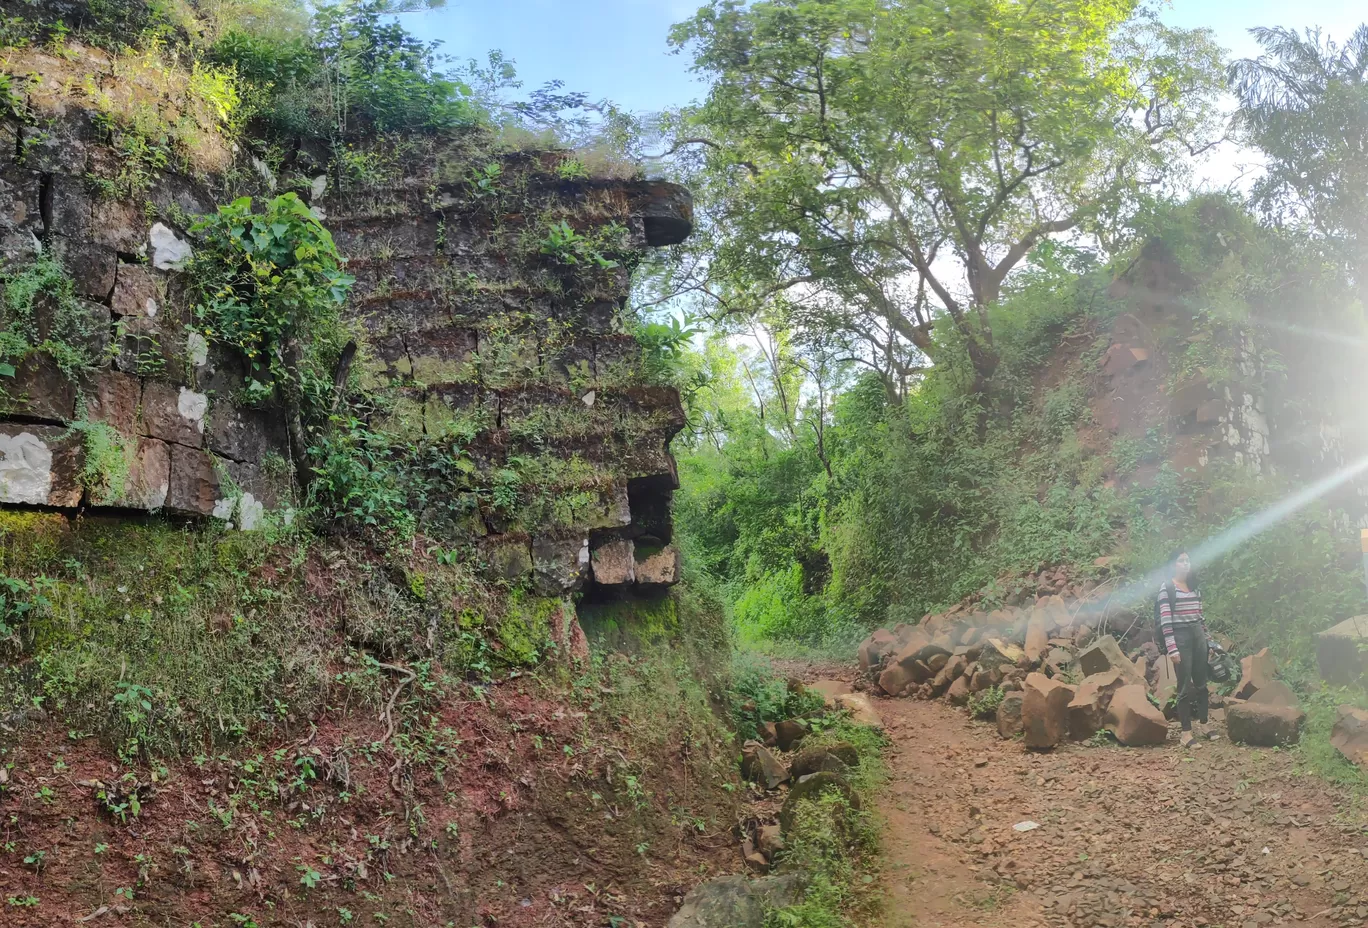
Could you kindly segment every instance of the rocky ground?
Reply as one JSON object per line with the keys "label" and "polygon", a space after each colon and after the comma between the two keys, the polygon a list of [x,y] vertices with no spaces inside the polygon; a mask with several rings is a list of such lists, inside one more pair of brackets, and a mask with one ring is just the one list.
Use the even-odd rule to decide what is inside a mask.
{"label": "rocky ground", "polygon": [[[1029,752],[1019,739],[1001,739],[992,723],[969,721],[964,711],[936,701],[876,699],[890,739],[890,779],[884,804],[886,866],[883,877],[887,898],[884,928],[943,926],[1235,926],[1239,928],[1296,923],[1318,926],[1368,925],[1368,831],[1351,798],[1313,777],[1294,774],[1295,754],[1234,745],[1223,737],[1186,752],[1176,744],[1176,725],[1164,747],[1128,748],[1112,743],[1065,743],[1048,753]],[[1023,821],[1039,824],[1029,832],[1013,830]]]}

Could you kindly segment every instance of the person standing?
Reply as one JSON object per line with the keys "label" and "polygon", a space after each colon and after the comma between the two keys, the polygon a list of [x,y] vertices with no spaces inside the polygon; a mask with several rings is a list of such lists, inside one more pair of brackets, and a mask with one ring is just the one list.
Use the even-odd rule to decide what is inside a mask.
{"label": "person standing", "polygon": [[1164,647],[1174,667],[1178,685],[1176,699],[1178,716],[1182,731],[1179,742],[1186,748],[1192,746],[1196,738],[1193,728],[1194,720],[1200,727],[1208,722],[1208,639],[1200,596],[1188,552],[1180,551],[1171,559],[1172,578],[1163,585],[1158,595],[1157,608]]}

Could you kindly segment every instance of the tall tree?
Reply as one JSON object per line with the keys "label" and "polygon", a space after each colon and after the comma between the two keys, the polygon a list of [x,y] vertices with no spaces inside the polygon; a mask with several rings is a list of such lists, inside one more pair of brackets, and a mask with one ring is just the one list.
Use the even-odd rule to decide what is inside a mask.
{"label": "tall tree", "polygon": [[889,381],[913,372],[938,350],[931,325],[942,312],[953,322],[954,347],[971,361],[975,389],[983,388],[997,364],[986,308],[998,299],[1005,277],[1044,236],[1097,228],[1122,216],[1141,190],[1167,182],[1184,159],[1214,143],[1214,97],[1222,81],[1219,54],[1206,32],[1168,29],[1125,0],[713,0],[672,33],[672,44],[692,51],[696,70],[713,81],[705,102],[678,115],[672,152],[690,172],[705,210],[697,247],[707,252],[687,286],[733,311],[752,311],[776,293],[800,312],[799,323],[859,343],[866,362]]}
{"label": "tall tree", "polygon": [[1362,289],[1368,267],[1368,25],[1361,25],[1342,46],[1313,29],[1302,33],[1280,27],[1252,30],[1265,52],[1257,58],[1234,62],[1229,75],[1240,102],[1239,121],[1250,141],[1267,155],[1266,173],[1253,187],[1254,202],[1277,225],[1299,227],[1318,237]]}

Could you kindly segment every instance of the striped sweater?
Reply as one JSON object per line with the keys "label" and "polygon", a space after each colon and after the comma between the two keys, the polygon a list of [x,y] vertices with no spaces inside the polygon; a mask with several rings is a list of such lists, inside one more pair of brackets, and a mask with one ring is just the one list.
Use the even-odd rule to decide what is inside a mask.
{"label": "striped sweater", "polygon": [[1200,595],[1197,591],[1184,591],[1174,587],[1172,605],[1168,593],[1168,583],[1159,592],[1157,597],[1161,628],[1169,656],[1178,654],[1174,631],[1175,627],[1197,625],[1205,638],[1206,632]]}

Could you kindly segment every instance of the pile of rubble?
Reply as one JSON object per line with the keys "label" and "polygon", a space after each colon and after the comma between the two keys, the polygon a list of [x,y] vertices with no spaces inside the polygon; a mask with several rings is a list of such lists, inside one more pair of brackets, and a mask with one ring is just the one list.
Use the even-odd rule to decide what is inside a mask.
{"label": "pile of rubble", "polygon": [[[801,718],[761,724],[757,739],[745,741],[740,768],[744,777],[766,792],[785,790],[777,816],[763,816],[750,821],[744,829],[742,852],[747,868],[758,873],[767,871],[784,845],[784,834],[791,830],[798,803],[834,789],[846,796],[853,808],[859,809],[859,797],[848,781],[852,770],[860,765],[859,752],[849,744],[841,743],[808,746],[803,743],[810,733],[810,724]],[[845,711],[854,724],[882,729],[882,723],[867,697],[844,681],[820,680],[807,684],[791,679],[790,690],[801,689],[820,695],[827,711]]]}
{"label": "pile of rubble", "polygon": [[[1032,607],[977,612],[963,606],[924,618],[921,623],[874,631],[858,648],[859,667],[876,689],[887,695],[929,699],[942,698],[957,706],[969,706],[980,718],[992,713],[1002,738],[1022,736],[1028,748],[1049,749],[1066,740],[1086,740],[1105,729],[1126,746],[1156,745],[1166,742],[1177,680],[1173,663],[1151,642],[1144,642],[1129,658],[1113,635],[1098,635],[1090,603],[1053,594],[1040,596]],[[1291,689],[1276,679],[1276,666],[1266,649],[1241,661],[1241,677],[1232,695],[1222,698],[1212,684],[1208,699],[1218,718],[1223,715],[1232,741],[1267,746],[1297,742],[1304,716]],[[1364,751],[1368,754],[1368,714],[1364,715]]]}

